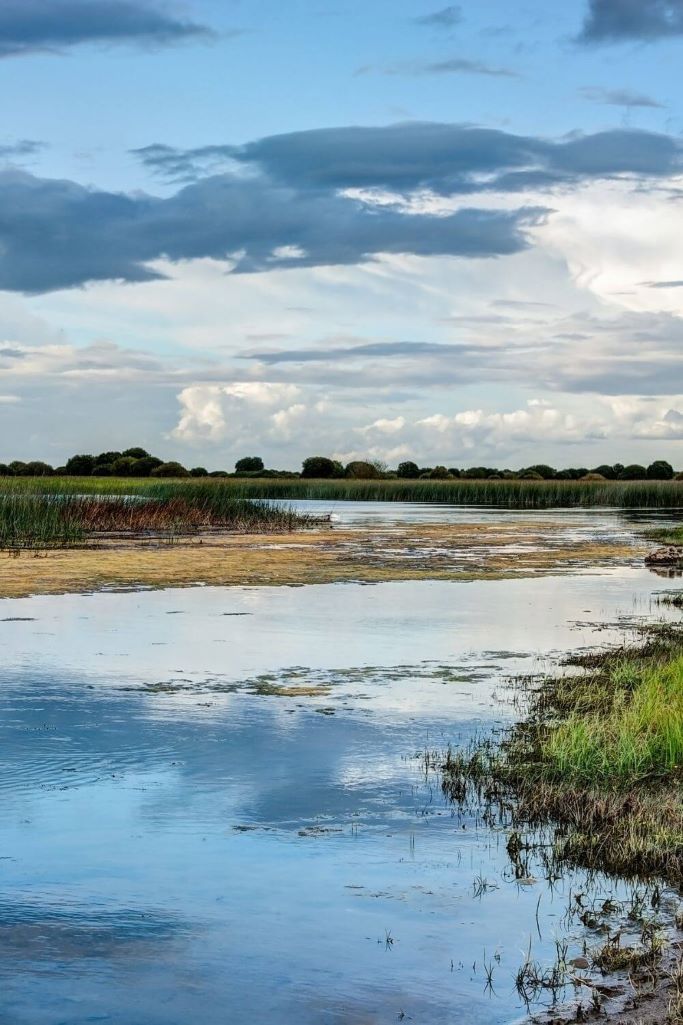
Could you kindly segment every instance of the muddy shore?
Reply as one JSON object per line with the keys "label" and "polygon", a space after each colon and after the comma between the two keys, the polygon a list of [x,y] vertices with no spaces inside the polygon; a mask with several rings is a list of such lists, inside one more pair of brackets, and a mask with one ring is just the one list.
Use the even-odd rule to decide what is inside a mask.
{"label": "muddy shore", "polygon": [[649,547],[625,535],[621,540],[568,537],[563,523],[528,521],[499,524],[419,524],[380,529],[327,529],[275,535],[196,535],[171,542],[152,538],[102,538],[87,546],[53,550],[6,552],[0,556],[0,597],[23,597],[29,595],[143,587],[182,587],[200,584],[262,586],[315,584],[350,581],[372,583],[388,580],[440,579],[467,580],[567,572],[641,560]]}

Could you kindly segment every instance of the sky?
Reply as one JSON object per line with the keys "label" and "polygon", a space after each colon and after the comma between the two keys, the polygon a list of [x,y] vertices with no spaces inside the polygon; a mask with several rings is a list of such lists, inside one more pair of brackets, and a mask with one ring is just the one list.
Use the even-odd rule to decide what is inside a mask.
{"label": "sky", "polygon": [[230,0],[0,0],[0,89],[4,98],[0,136],[0,461],[41,458],[56,465],[75,452],[144,447],[164,458],[229,470],[241,455],[260,455],[274,468],[296,468],[306,455],[452,466],[583,466],[664,458],[683,468],[683,113],[679,71],[683,54],[683,0],[464,1],[445,5],[439,0]]}

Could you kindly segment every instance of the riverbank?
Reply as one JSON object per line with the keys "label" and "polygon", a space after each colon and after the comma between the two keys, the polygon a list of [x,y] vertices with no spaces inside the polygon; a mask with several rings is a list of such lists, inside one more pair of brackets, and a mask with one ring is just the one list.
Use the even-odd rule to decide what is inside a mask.
{"label": "riverbank", "polygon": [[469,799],[473,789],[491,808],[502,809],[509,833],[508,850],[513,865],[523,864],[530,852],[541,847],[547,872],[558,877],[568,868],[577,867],[651,885],[656,896],[649,906],[626,912],[613,903],[608,909],[579,906],[579,918],[596,939],[579,963],[557,965],[563,985],[576,985],[580,996],[568,1011],[533,1020],[563,1023],[587,1021],[596,1016],[625,1025],[679,1025],[683,1020],[683,977],[680,934],[683,906],[674,898],[664,907],[660,888],[668,885],[679,894],[683,881],[683,626],[668,624],[645,628],[639,645],[567,659],[567,671],[558,678],[518,681],[515,695],[523,710],[522,718],[507,731],[500,745],[487,741],[466,752],[447,755],[443,765],[443,790],[457,804]]}
{"label": "riverbank", "polygon": [[235,534],[207,533],[168,541],[150,540],[143,537],[109,538],[88,546],[4,553],[0,558],[0,597],[23,597],[28,595],[133,588],[186,587],[199,584],[263,586],[342,582],[375,583],[390,580],[471,580],[551,574],[640,562],[649,546],[637,536],[597,537],[587,533],[577,537],[563,520],[539,522],[532,519],[511,522],[439,524],[401,524],[389,528],[315,529],[279,534]]}

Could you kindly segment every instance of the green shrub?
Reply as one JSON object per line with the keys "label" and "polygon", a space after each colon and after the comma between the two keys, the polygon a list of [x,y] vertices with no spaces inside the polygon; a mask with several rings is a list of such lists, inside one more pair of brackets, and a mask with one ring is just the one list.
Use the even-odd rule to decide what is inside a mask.
{"label": "green shrub", "polygon": [[334,461],[329,458],[321,456],[313,456],[304,460],[302,466],[302,477],[309,478],[323,479],[338,476],[338,469]]}
{"label": "green shrub", "polygon": [[344,476],[355,479],[373,479],[379,476],[378,470],[374,464],[366,461],[357,460],[351,462],[345,467]]}
{"label": "green shrub", "polygon": [[153,470],[151,476],[157,478],[185,478],[190,476],[189,471],[177,462],[171,461],[160,465]]}
{"label": "green shrub", "polygon": [[674,470],[670,463],[664,460],[656,460],[647,467],[647,478],[655,480],[671,480],[674,476]]}
{"label": "green shrub", "polygon": [[419,477],[420,471],[416,463],[412,461],[403,461],[398,465],[397,472],[397,476],[402,479],[416,479]]}
{"label": "green shrub", "polygon": [[647,472],[644,466],[637,464],[631,464],[624,467],[622,471],[618,474],[618,479],[623,480],[643,480],[647,478]]}
{"label": "green shrub", "polygon": [[262,471],[264,468],[263,458],[252,456],[238,459],[235,464],[235,472],[238,474],[246,472],[252,473]]}

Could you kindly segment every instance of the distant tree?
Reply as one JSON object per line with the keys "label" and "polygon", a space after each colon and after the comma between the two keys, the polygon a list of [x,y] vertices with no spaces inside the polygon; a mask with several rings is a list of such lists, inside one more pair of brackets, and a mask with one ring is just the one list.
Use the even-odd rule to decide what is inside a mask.
{"label": "distant tree", "polygon": [[645,467],[638,464],[630,464],[625,466],[619,475],[619,480],[635,480],[646,479],[647,475],[647,472]]}
{"label": "distant tree", "polygon": [[107,452],[103,452],[94,457],[95,459],[95,465],[107,465],[111,466],[115,460],[122,457],[123,453],[119,451],[109,451]]}
{"label": "distant tree", "polygon": [[304,460],[302,466],[302,477],[307,478],[330,478],[337,475],[335,464],[332,460],[326,457],[318,456],[313,456]]}
{"label": "distant tree", "polygon": [[366,461],[357,460],[348,463],[345,469],[345,476],[349,478],[364,479],[370,479],[379,477],[378,470],[374,464]]}
{"label": "distant tree", "polygon": [[590,471],[579,479],[584,482],[606,482],[607,478],[602,474],[596,471]]}
{"label": "distant tree", "polygon": [[[134,458],[130,467],[130,475],[136,477],[149,477],[154,469],[163,464],[162,460],[153,456],[146,456],[138,458]],[[125,459],[130,457],[122,457]]]}
{"label": "distant tree", "polygon": [[68,459],[65,468],[66,475],[81,476],[90,476],[96,464],[94,456],[87,454],[77,454]]}
{"label": "distant tree", "polygon": [[655,480],[671,480],[674,476],[674,470],[670,463],[664,460],[656,460],[647,467],[647,478]]}
{"label": "distant tree", "polygon": [[193,477],[208,477],[208,471],[203,467],[199,466],[191,469],[189,474]]}
{"label": "distant tree", "polygon": [[[139,447],[133,447],[125,450],[120,454],[135,459],[141,459],[150,457],[150,453],[143,448]],[[159,464],[162,462],[159,459]]]}
{"label": "distant tree", "polygon": [[397,474],[399,478],[406,479],[415,479],[419,476],[420,470],[416,463],[412,461],[402,461],[397,468]]}
{"label": "distant tree", "polygon": [[151,476],[162,478],[182,478],[189,477],[189,471],[176,461],[171,461],[160,465],[153,470]]}
{"label": "distant tree", "polygon": [[113,476],[128,477],[133,476],[133,467],[136,462],[135,457],[125,456],[121,456],[111,464],[111,472]]}
{"label": "distant tree", "polygon": [[535,480],[539,481],[544,479],[541,474],[537,471],[533,469],[527,469],[519,473],[519,478],[523,480]]}
{"label": "distant tree", "polygon": [[485,479],[488,475],[488,470],[484,467],[471,467],[461,472],[462,476],[468,479]]}
{"label": "distant tree", "polygon": [[48,464],[42,461],[31,461],[26,464],[24,473],[28,476],[48,476],[53,474],[53,468]]}
{"label": "distant tree", "polygon": [[448,470],[449,475],[454,478],[461,478],[461,472],[459,468],[451,467]]}
{"label": "distant tree", "polygon": [[98,463],[91,472],[91,475],[97,477],[108,477],[112,475],[112,471],[111,464],[105,463]]}
{"label": "distant tree", "polygon": [[9,468],[13,476],[22,476],[26,474],[26,463],[18,460],[14,460],[9,464]]}
{"label": "distant tree", "polygon": [[600,475],[607,480],[615,480],[617,475],[614,467],[606,464],[602,464],[592,469],[590,473],[596,474]]}
{"label": "distant tree", "polygon": [[0,476],[12,476],[11,471],[8,464],[0,463]]}
{"label": "distant tree", "polygon": [[430,475],[430,479],[447,479],[449,475],[446,467],[442,465],[437,465],[431,470]]}
{"label": "distant tree", "polygon": [[226,478],[230,476],[228,472],[224,470],[217,470],[209,473],[209,476],[215,478]]}
{"label": "distant tree", "polygon": [[235,465],[235,472],[238,473],[263,471],[264,467],[263,458],[252,456],[238,459]]}
{"label": "distant tree", "polygon": [[618,478],[620,473],[624,470],[624,464],[619,463],[615,463],[612,468],[614,472],[616,477]]}
{"label": "distant tree", "polygon": [[538,474],[543,479],[553,479],[557,473],[556,469],[546,464],[535,464],[537,465],[530,466],[525,469],[528,471],[532,471]]}

